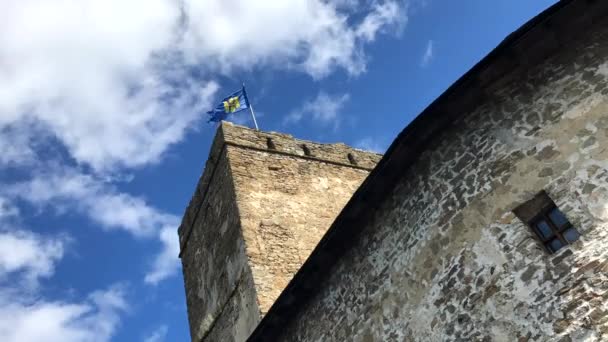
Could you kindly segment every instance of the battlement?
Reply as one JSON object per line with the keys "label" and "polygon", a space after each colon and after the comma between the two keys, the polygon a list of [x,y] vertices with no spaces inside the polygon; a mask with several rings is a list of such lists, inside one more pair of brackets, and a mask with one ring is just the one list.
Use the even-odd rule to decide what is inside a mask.
{"label": "battlement", "polygon": [[351,147],[342,143],[336,143],[326,144],[294,138],[292,135],[274,132],[268,132],[260,131],[228,122],[222,122],[221,128],[223,135],[224,143],[241,147],[262,150],[271,153],[279,153],[336,164],[369,170],[373,169],[382,156],[381,154],[365,151]]}

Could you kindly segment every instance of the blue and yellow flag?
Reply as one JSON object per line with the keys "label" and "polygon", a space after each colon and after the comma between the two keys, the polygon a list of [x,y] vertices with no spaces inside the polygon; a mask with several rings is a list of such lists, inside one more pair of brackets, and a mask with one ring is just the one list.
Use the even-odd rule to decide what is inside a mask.
{"label": "blue and yellow flag", "polygon": [[248,99],[244,87],[243,88],[227,97],[223,99],[221,103],[212,110],[207,112],[210,116],[208,122],[219,122],[223,120],[230,114],[238,112],[242,110],[248,109],[250,107]]}

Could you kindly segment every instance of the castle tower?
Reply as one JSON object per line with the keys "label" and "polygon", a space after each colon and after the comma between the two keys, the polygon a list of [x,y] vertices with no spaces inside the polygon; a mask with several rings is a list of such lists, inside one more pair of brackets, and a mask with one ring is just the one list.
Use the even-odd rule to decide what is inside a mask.
{"label": "castle tower", "polygon": [[180,257],[182,261],[192,341],[244,341],[312,251],[340,211],[379,160],[380,155],[351,148],[343,144],[322,144],[295,139],[289,135],[258,131],[224,122],[218,129],[206,165],[179,229]]}

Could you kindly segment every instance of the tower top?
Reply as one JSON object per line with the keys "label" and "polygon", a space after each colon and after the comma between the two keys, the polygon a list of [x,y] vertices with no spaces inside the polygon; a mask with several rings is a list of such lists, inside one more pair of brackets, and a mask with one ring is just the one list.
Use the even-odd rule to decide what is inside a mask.
{"label": "tower top", "polygon": [[265,132],[234,124],[230,122],[222,122],[218,130],[217,135],[222,135],[223,143],[225,144],[264,151],[271,153],[278,153],[347,166],[371,170],[381,158],[381,154],[375,153],[354,148],[342,143],[321,143],[305,140],[298,139],[289,134],[274,132]]}
{"label": "tower top", "polygon": [[271,131],[269,132],[256,130],[251,128],[226,121],[222,121],[218,127],[203,174],[182,219],[178,232],[180,237],[180,257],[187,243],[188,229],[192,227],[194,218],[202,202],[202,197],[207,191],[214,167],[225,147],[229,146],[269,153],[295,157],[368,171],[372,170],[381,158],[383,154],[358,149],[342,143],[322,143],[294,138],[293,135]]}

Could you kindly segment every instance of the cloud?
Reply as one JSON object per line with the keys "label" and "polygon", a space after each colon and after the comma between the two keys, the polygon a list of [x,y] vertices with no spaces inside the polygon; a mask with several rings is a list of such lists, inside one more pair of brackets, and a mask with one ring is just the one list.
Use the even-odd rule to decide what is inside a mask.
{"label": "cloud", "polygon": [[[316,78],[325,76],[337,68],[341,68],[354,75],[365,71],[365,54],[363,48],[381,32],[398,32],[407,19],[404,8],[399,2],[390,0],[367,3],[352,1],[290,0],[292,1],[184,1],[186,23],[182,44],[187,59],[197,61],[204,60],[208,67],[228,72],[235,68],[249,68],[253,65],[265,65],[273,67],[284,65],[291,69],[303,71]],[[279,27],[270,23],[281,23]],[[362,19],[355,20],[362,15]]]}
{"label": "cloud", "polygon": [[2,127],[0,124],[0,167],[5,166],[17,166],[31,163],[35,158],[35,153],[32,146],[32,134],[30,134],[30,130],[32,127],[25,121]]}
{"label": "cloud", "polygon": [[373,11],[370,12],[356,29],[356,35],[361,39],[368,42],[372,42],[376,39],[376,35],[392,25],[393,25],[397,28],[396,32],[400,32],[403,27],[407,22],[407,17],[404,12],[399,6],[397,2],[384,2],[386,3],[377,4]]}
{"label": "cloud", "polygon": [[48,277],[52,275],[54,271],[54,266],[57,261],[63,257],[65,244],[68,240],[64,237],[54,238],[45,238],[37,234],[24,230],[13,230],[9,231],[0,231],[0,284],[6,283],[9,276],[15,278],[17,273],[21,279],[20,284],[24,288],[32,289],[37,287],[39,279]]}
{"label": "cloud", "polygon": [[16,125],[25,120],[33,120],[44,126],[49,135],[57,137],[68,149],[72,157],[97,169],[105,169],[117,166],[136,166],[156,161],[168,145],[179,141],[187,127],[195,121],[218,86],[211,80],[193,78],[180,66],[170,66],[171,58],[164,53],[174,39],[173,33],[180,16],[179,8],[173,2],[165,0],[133,0],[128,4],[118,1],[19,0],[6,3],[0,16],[0,55],[5,56],[0,64],[0,75],[3,80],[0,90],[0,127]]}
{"label": "cloud", "polygon": [[42,299],[28,300],[0,288],[0,340],[7,342],[32,342],[37,341],[60,342],[100,342],[109,341],[114,334],[120,322],[120,314],[128,309],[123,288],[119,286],[113,286],[106,290],[93,292],[87,299],[80,302],[51,301]]}
{"label": "cloud", "polygon": [[284,124],[294,124],[308,118],[312,119],[316,123],[324,125],[332,125],[335,127],[339,126],[340,120],[339,114],[345,104],[350,98],[349,94],[331,95],[321,91],[314,99],[307,101],[299,108],[291,112],[284,120]]}
{"label": "cloud", "polygon": [[177,227],[180,221],[177,216],[165,213],[147,204],[143,198],[120,192],[99,178],[79,172],[71,168],[59,168],[41,171],[32,178],[25,181],[4,186],[3,192],[5,196],[11,196],[45,208],[50,206],[61,213],[67,208],[74,209],[85,215],[106,229],[118,229],[126,231],[137,237],[148,237],[155,236],[160,229],[167,226]]}
{"label": "cloud", "polygon": [[434,56],[434,45],[433,40],[429,40],[426,47],[425,51],[421,59],[421,67],[425,67],[430,63]]}
{"label": "cloud", "polygon": [[[299,70],[319,79],[339,68],[354,76],[365,71],[366,57],[363,48],[381,33],[398,32],[406,20],[405,8],[395,0],[376,1],[356,6],[343,1],[302,0],[280,1],[214,1],[132,0],[127,4],[118,0],[49,1],[43,0],[11,0],[4,4],[0,17],[0,53],[3,57],[0,66],[0,131],[12,130],[26,122],[36,122],[48,136],[58,139],[78,163],[91,166],[98,172],[158,162],[167,148],[183,139],[185,132],[196,126],[218,88],[214,78],[219,74],[228,75],[235,69],[248,70],[261,65],[279,69]],[[23,162],[33,157],[28,145],[39,136],[23,130],[13,139],[0,139],[0,162]],[[11,148],[10,141],[18,141],[19,149]]]}
{"label": "cloud", "polygon": [[[97,177],[79,172],[75,169],[64,167],[49,168],[46,172],[38,172],[33,178],[13,184],[4,185],[0,191],[3,196],[24,201],[44,209],[52,209],[60,214],[66,211],[78,211],[106,230],[120,230],[125,231],[137,238],[158,239],[162,243],[162,248],[145,277],[145,283],[155,284],[175,274],[179,268],[177,228],[179,224],[179,217],[164,212],[148,204],[143,198],[130,195],[116,190],[112,185]],[[2,202],[0,196],[0,211]]]}
{"label": "cloud", "polygon": [[354,144],[354,148],[355,147],[362,150],[369,151],[377,153],[383,153],[386,151],[386,147],[384,147],[376,140],[370,137],[366,137],[358,141]]}
{"label": "cloud", "polygon": [[144,280],[146,283],[155,285],[159,282],[175,274],[179,268],[179,261],[178,256],[180,248],[175,226],[169,226],[162,229],[158,235],[163,247],[161,253],[158,254],[153,264],[152,270],[147,273]]}
{"label": "cloud", "polygon": [[149,335],[144,338],[144,342],[161,342],[165,341],[168,330],[168,327],[165,325],[161,325],[160,327],[155,330]]}
{"label": "cloud", "polygon": [[41,295],[39,286],[42,279],[50,278],[54,273],[57,264],[62,258],[69,239],[64,236],[44,236],[9,224],[7,217],[0,221],[2,228],[0,232],[0,340],[4,342],[29,342],[38,341],[61,342],[80,342],[84,341],[99,342],[109,341],[120,323],[120,314],[128,310],[128,306],[125,300],[124,286],[114,285],[108,289],[91,293],[83,301],[69,302],[58,300],[48,300]]}

